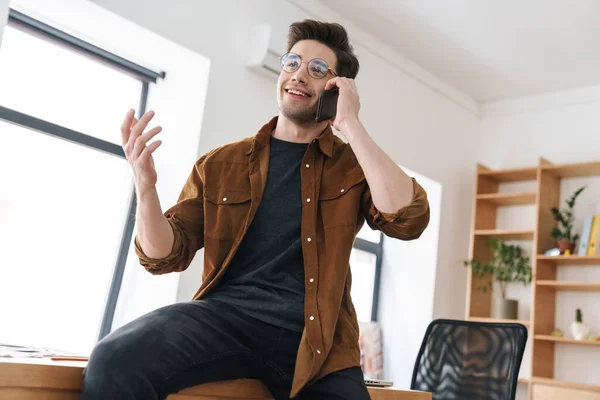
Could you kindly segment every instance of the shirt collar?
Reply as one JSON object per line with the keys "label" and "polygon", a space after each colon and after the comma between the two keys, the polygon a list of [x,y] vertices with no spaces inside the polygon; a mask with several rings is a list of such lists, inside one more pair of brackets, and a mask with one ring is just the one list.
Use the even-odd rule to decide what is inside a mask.
{"label": "shirt collar", "polygon": [[[255,149],[266,146],[277,124],[278,116],[275,116],[259,130],[258,134],[253,139],[251,147],[245,154],[248,155],[255,151]],[[326,129],[316,138],[316,140],[322,153],[331,158],[333,151],[334,137],[331,126],[329,124]]]}

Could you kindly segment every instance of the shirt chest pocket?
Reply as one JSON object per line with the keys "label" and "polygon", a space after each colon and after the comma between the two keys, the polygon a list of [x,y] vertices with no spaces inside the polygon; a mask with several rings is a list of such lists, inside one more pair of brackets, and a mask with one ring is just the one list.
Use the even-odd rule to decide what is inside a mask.
{"label": "shirt chest pocket", "polygon": [[242,191],[226,188],[204,188],[204,199],[205,235],[227,241],[234,241],[245,222],[251,206],[251,193],[248,191]]}
{"label": "shirt chest pocket", "polygon": [[319,198],[319,207],[324,228],[330,228],[344,226],[355,226],[357,221],[360,210],[360,203],[365,181],[365,175],[353,174],[340,180],[332,182],[324,182],[321,187]]}

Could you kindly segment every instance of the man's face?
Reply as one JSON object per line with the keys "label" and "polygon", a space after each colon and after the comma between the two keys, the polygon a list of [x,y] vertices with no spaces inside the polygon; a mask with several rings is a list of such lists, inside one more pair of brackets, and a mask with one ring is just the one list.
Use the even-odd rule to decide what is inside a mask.
{"label": "man's face", "polygon": [[[308,72],[307,65],[312,59],[317,58],[325,61],[333,71],[336,71],[337,65],[337,59],[334,52],[328,47],[318,41],[310,40],[303,40],[296,43],[290,51],[301,57],[302,64],[296,71],[292,72],[281,71],[278,81],[277,90],[278,102],[279,108],[283,116],[298,125],[304,125],[315,124],[316,112],[319,98],[319,94],[323,91],[328,80],[332,79],[335,76],[330,72],[323,78],[319,79],[313,78]],[[304,93],[304,95],[291,93],[295,90]]]}

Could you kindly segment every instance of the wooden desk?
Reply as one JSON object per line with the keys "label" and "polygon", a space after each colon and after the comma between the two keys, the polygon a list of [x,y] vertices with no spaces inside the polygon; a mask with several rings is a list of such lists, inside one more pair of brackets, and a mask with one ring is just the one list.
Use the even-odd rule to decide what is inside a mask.
{"label": "wooden desk", "polygon": [[[53,361],[49,359],[8,359],[0,358],[0,399],[7,400],[75,400],[80,398],[80,391],[82,383],[82,372],[87,362],[73,361]],[[168,400],[199,400],[238,399],[268,400],[272,398],[266,387],[259,380],[245,379],[231,381],[210,383],[196,386],[168,396]],[[389,388],[368,388],[372,400],[432,400],[431,394],[423,392],[400,390]]]}

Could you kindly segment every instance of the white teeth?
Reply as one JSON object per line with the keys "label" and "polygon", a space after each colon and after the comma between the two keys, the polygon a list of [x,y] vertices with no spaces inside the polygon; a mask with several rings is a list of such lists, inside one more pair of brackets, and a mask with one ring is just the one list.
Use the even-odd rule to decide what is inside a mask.
{"label": "white teeth", "polygon": [[288,89],[288,92],[293,94],[300,95],[305,97],[309,97],[307,95],[302,92],[297,91],[292,89]]}

